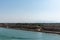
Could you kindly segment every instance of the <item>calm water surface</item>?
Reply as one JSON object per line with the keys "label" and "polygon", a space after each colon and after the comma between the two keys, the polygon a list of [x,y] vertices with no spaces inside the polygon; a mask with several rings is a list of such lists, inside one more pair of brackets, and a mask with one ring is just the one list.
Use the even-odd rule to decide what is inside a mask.
{"label": "calm water surface", "polygon": [[29,31],[17,30],[4,28],[0,28],[0,40],[60,40],[60,35],[56,34],[43,33],[39,32],[33,32]]}

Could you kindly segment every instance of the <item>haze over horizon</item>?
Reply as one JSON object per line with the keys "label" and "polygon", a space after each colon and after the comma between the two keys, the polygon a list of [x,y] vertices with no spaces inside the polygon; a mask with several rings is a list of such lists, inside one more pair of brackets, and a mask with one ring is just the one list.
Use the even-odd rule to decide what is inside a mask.
{"label": "haze over horizon", "polygon": [[60,23],[60,0],[0,0],[0,23]]}

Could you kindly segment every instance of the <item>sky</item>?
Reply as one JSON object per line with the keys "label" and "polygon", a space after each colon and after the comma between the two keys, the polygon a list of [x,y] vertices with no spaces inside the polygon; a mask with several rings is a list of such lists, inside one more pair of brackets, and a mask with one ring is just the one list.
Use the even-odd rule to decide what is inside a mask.
{"label": "sky", "polygon": [[60,23],[60,0],[0,0],[0,23]]}

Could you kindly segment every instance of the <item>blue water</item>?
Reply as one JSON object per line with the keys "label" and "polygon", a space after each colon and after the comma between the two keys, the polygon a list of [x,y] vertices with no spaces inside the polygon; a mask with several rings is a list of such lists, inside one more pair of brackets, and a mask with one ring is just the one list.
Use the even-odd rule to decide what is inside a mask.
{"label": "blue water", "polygon": [[21,30],[17,30],[4,28],[0,28],[0,40],[60,40],[60,35],[56,34],[45,33],[37,32],[25,31]]}

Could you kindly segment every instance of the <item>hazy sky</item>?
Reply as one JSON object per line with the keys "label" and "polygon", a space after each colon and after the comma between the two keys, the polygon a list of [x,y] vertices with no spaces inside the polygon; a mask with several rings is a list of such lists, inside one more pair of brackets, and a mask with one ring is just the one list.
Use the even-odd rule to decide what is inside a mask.
{"label": "hazy sky", "polygon": [[11,23],[12,22],[27,23],[43,23],[44,22],[45,23],[50,22],[48,23],[55,22],[60,22],[60,0],[0,0],[0,24],[2,22],[6,23],[7,22]]}

